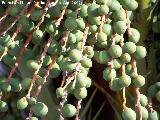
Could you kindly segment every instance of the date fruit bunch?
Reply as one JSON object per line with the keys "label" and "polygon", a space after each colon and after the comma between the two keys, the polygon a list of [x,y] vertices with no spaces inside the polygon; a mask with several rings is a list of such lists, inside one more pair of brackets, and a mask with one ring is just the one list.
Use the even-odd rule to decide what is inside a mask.
{"label": "date fruit bunch", "polygon": [[[11,108],[13,108],[16,119],[22,119],[18,111],[20,110],[27,113],[26,118],[30,120],[37,120],[42,117],[46,116],[49,110],[45,103],[38,100],[39,95],[46,83],[50,84],[51,79],[56,78],[62,74],[63,78],[59,80],[59,85],[56,89],[55,93],[60,100],[58,109],[60,119],[75,117],[76,120],[79,119],[79,112],[81,108],[82,100],[87,97],[87,89],[91,87],[93,81],[88,77],[89,70],[92,66],[92,62],[95,61],[100,64],[107,65],[103,71],[103,77],[109,84],[110,89],[115,92],[123,91],[123,103],[122,118],[125,120],[134,120],[138,119],[149,120],[153,119],[147,110],[146,96],[140,94],[139,89],[145,85],[145,77],[139,74],[138,75],[136,63],[141,59],[145,58],[147,53],[145,47],[138,45],[140,38],[140,34],[138,30],[134,28],[131,23],[134,19],[134,12],[138,6],[138,2],[135,0],[95,0],[88,3],[77,0],[61,0],[53,2],[50,0],[46,0],[44,5],[39,1],[28,0],[28,3],[24,0],[22,4],[18,4],[18,0],[15,0],[13,5],[1,5],[0,8],[0,34],[0,60],[8,67],[8,72],[0,76],[0,111],[6,113],[6,120],[10,117],[14,116],[6,112]],[[137,101],[135,104],[136,108],[126,107],[125,89],[129,87],[135,87]],[[70,103],[68,100],[69,95],[77,99],[77,104]],[[158,118],[153,120],[158,120]]]}

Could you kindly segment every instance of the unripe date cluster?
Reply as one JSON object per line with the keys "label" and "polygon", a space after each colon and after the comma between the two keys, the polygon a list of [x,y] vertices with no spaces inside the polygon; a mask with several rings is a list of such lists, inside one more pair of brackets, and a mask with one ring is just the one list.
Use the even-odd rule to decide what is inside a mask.
{"label": "unripe date cluster", "polygon": [[[91,87],[92,81],[88,74],[90,69],[95,61],[100,64],[105,64],[108,66],[102,71],[104,80],[109,81],[109,86],[112,91],[119,91],[124,88],[132,86],[139,89],[145,85],[145,77],[138,74],[134,76],[134,71],[133,60],[139,60],[145,58],[147,54],[145,47],[136,44],[140,41],[140,34],[137,29],[128,27],[128,25],[134,18],[133,12],[138,6],[137,0],[96,0],[95,2],[82,4],[77,3],[75,4],[70,3],[68,4],[60,4],[59,2],[54,6],[48,7],[48,11],[44,11],[45,5],[37,6],[29,14],[29,7],[26,13],[23,14],[10,31],[5,34],[0,36],[0,54],[2,56],[2,61],[10,70],[16,62],[19,62],[15,73],[10,81],[6,82],[8,79],[8,73],[0,77],[0,96],[5,96],[6,94],[19,96],[13,99],[17,102],[13,107],[19,110],[32,109],[33,115],[29,120],[38,120],[38,118],[46,116],[49,110],[45,103],[37,101],[37,96],[32,95],[29,97],[25,95],[30,89],[31,85],[36,88],[43,86],[48,80],[49,84],[51,79],[57,78],[62,75],[63,79],[61,86],[57,87],[55,91],[58,98],[62,99],[66,96],[72,96],[79,101],[84,100],[87,96],[87,89]],[[64,117],[74,117],[77,113],[77,108],[66,100],[65,104],[61,105],[60,110]],[[8,8],[8,15],[7,20],[11,17],[16,19],[19,14],[25,5],[16,5]],[[122,113],[123,120],[136,120],[137,113],[130,108],[125,108]],[[2,100],[0,102],[0,112],[6,112],[9,108],[9,103]],[[143,107],[147,106],[147,97],[142,95],[141,99],[141,103]],[[160,101],[160,93],[158,90],[155,96],[158,101]],[[18,59],[23,47],[25,49],[20,61]],[[21,28],[15,38],[13,36],[17,28]],[[155,112],[149,114],[150,120],[154,118]],[[26,46],[26,42],[29,38],[27,36],[31,37],[30,42]],[[49,36],[52,40],[50,44],[47,43]],[[4,11],[4,7],[0,7],[0,11]],[[142,112],[146,113],[146,109],[144,108]],[[37,27],[37,23],[41,23],[41,25]],[[127,37],[123,37],[123,34],[127,34]],[[46,49],[46,55],[42,54]],[[35,76],[36,80],[32,83]],[[121,69],[125,66],[124,70]],[[64,0],[60,1],[64,3]],[[10,21],[9,25],[12,25]],[[45,78],[47,74],[47,79]]]}

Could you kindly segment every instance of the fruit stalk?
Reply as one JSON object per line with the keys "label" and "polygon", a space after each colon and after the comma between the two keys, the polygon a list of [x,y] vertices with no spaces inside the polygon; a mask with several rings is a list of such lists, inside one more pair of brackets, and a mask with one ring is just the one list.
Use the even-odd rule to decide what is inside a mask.
{"label": "fruit stalk", "polygon": [[[16,18],[10,26],[11,27],[9,27],[4,31],[0,33],[0,37],[2,35],[5,35],[15,24],[21,17],[25,12],[29,6],[31,4],[27,4]],[[31,3],[33,0],[28,1]]]}
{"label": "fruit stalk", "polygon": [[[20,30],[22,26],[20,26],[22,25],[18,26],[11,39],[12,39],[13,43],[14,42],[16,37],[20,31]],[[4,56],[8,53],[9,47],[10,46],[6,46],[5,49],[5,50],[1,56],[0,57],[0,62]]]}
{"label": "fruit stalk", "polygon": [[82,100],[78,100],[77,107],[77,111],[76,115],[75,120],[80,120],[79,117],[79,113],[81,108],[81,104]]}
{"label": "fruit stalk", "polygon": [[25,51],[31,40],[32,36],[32,34],[30,33],[22,48],[21,47],[19,55],[16,59],[16,62],[12,67],[8,77],[6,81],[7,82],[9,83],[11,81],[12,77],[12,76],[16,70],[16,69],[21,61],[23,54]]}
{"label": "fruit stalk", "polygon": [[31,81],[31,84],[29,88],[28,93],[26,96],[28,98],[30,98],[30,93],[35,82],[37,78],[37,76],[41,67],[42,67],[42,64],[47,52],[50,45],[52,41],[51,35],[50,38],[49,38],[47,43],[44,48],[44,50],[41,55],[41,57],[38,62],[38,64],[39,64],[37,69],[34,73],[33,77]]}
{"label": "fruit stalk", "polygon": [[46,82],[46,80],[49,75],[50,71],[52,68],[52,67],[56,61],[56,56],[53,55],[52,60],[52,61],[48,67],[47,68],[45,72],[45,74],[43,78],[42,79],[42,85],[38,86],[38,87],[35,94],[35,98],[37,99],[42,89],[42,88]]}
{"label": "fruit stalk", "polygon": [[[0,18],[0,27],[2,23],[2,22],[8,15],[9,8],[5,11],[4,15]],[[17,5],[16,4],[21,0],[14,0],[14,4],[12,5],[13,7]]]}

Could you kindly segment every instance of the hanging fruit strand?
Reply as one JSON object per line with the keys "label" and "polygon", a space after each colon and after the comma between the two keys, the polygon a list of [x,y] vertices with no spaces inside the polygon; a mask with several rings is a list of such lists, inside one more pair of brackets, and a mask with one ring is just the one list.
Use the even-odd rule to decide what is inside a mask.
{"label": "hanging fruit strand", "polygon": [[[20,31],[20,30],[22,26],[20,26],[22,25],[18,26],[16,30],[13,34],[11,40],[12,38],[13,43],[14,42],[16,37]],[[0,62],[4,56],[8,53],[9,47],[10,46],[6,46],[5,49],[5,50],[1,56],[0,54]]]}
{"label": "hanging fruit strand", "polygon": [[76,115],[75,120],[80,120],[79,117],[79,113],[81,108],[81,104],[82,100],[78,100],[77,107],[77,111]]}
{"label": "hanging fruit strand", "polygon": [[6,81],[8,83],[11,81],[12,77],[16,70],[16,69],[21,61],[23,54],[25,51],[25,50],[29,44],[31,40],[32,36],[32,34],[30,33],[22,48],[21,47],[20,52],[17,58],[16,57],[16,62],[11,69],[11,70],[8,77]]}
{"label": "hanging fruit strand", "polygon": [[[140,120],[142,120],[142,111],[140,101],[140,90],[139,92],[140,88],[136,88],[135,91],[136,91],[136,95],[137,99],[136,102],[136,106],[140,113]],[[130,25],[130,21],[128,15],[128,11],[126,11],[126,21],[127,25],[128,35],[130,37],[132,35]],[[138,75],[137,70],[136,60],[135,59],[133,55],[132,58],[132,64],[134,76],[135,77]]]}
{"label": "hanging fruit strand", "polygon": [[[126,95],[124,94],[126,94],[125,90],[126,92],[126,87],[123,87],[122,91],[123,101],[123,110],[126,109]],[[124,75],[126,75],[125,69],[125,65],[127,64],[123,63],[121,67],[121,73],[122,77]],[[120,43],[120,47],[123,48],[124,42],[123,34],[121,34]]]}
{"label": "hanging fruit strand", "polygon": [[41,54],[41,58],[39,59],[38,64],[39,64],[37,69],[34,73],[31,83],[30,87],[29,88],[28,92],[26,96],[28,98],[30,98],[31,91],[35,82],[37,78],[37,76],[41,67],[42,67],[42,64],[47,52],[50,45],[52,41],[52,40],[51,36],[48,40],[47,44],[45,45],[43,53]]}
{"label": "hanging fruit strand", "polygon": [[[4,15],[0,18],[0,27],[4,19],[8,16],[8,13],[9,9],[8,11],[9,8],[5,11]],[[21,0],[14,0],[14,4],[11,6],[10,7],[11,7],[14,6],[12,7],[16,6],[16,4]]]}
{"label": "hanging fruit strand", "polygon": [[[12,24],[4,31],[0,33],[0,37],[2,35],[5,35],[16,23],[26,11],[30,4],[29,4],[27,4],[16,18]],[[33,1],[34,0],[30,0],[30,3]]]}
{"label": "hanging fruit strand", "polygon": [[39,29],[39,28],[44,21],[44,18],[47,13],[49,6],[51,0],[47,0],[46,4],[41,16],[41,19],[38,23],[36,27],[35,25],[35,29]]}
{"label": "hanging fruit strand", "polygon": [[57,28],[58,27],[63,19],[64,16],[66,12],[66,7],[65,9],[63,9],[60,17],[56,22],[55,24]]}
{"label": "hanging fruit strand", "polygon": [[56,56],[54,55],[53,54],[52,61],[48,67],[47,68],[45,72],[45,74],[43,78],[42,79],[42,85],[38,86],[38,87],[34,96],[35,96],[36,100],[37,99],[42,89],[42,88],[46,82],[47,78],[49,75],[50,71],[52,68],[52,67],[56,61]]}
{"label": "hanging fruit strand", "polygon": [[[12,77],[16,70],[16,69],[21,61],[23,55],[25,51],[31,40],[32,36],[32,32],[30,33],[29,34],[23,46],[21,47],[19,55],[16,57],[16,62],[12,67],[8,77],[6,81],[7,82],[9,83],[11,81]],[[29,10],[31,11],[36,7],[34,6]],[[32,14],[30,13],[26,16],[28,17]]]}

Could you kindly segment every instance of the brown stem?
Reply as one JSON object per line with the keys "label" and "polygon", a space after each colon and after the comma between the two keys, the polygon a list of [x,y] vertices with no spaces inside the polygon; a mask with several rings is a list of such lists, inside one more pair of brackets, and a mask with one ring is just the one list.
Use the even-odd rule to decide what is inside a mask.
{"label": "brown stem", "polygon": [[150,97],[147,99],[149,100],[148,103],[148,108],[151,113],[153,111],[152,102],[152,98]]}
{"label": "brown stem", "polygon": [[22,27],[21,25],[19,26],[18,26],[12,37],[12,41],[15,41],[15,39],[20,31]]}
{"label": "brown stem", "polygon": [[68,39],[68,34],[69,36],[70,31],[66,30],[68,31],[65,31],[64,35],[60,41],[62,51],[65,52],[66,51],[66,47]]}
{"label": "brown stem", "polygon": [[[136,105],[135,105],[138,110],[139,110],[140,114],[140,120],[142,120],[142,111],[140,101],[140,93],[139,89],[141,88],[137,88],[135,89],[136,93]],[[134,76],[135,78],[138,74],[137,73],[137,71],[136,61],[133,56],[132,57],[132,64]]]}
{"label": "brown stem", "polygon": [[[12,76],[16,70],[16,69],[18,66],[18,65],[21,61],[23,54],[25,51],[25,50],[29,44],[31,40],[32,36],[32,32],[31,32],[28,37],[25,43],[21,49],[20,48],[20,53],[17,59],[16,58],[16,62],[12,68],[10,73],[9,74],[9,75],[6,82],[9,82],[11,80]],[[35,8],[36,4],[38,4],[37,2],[30,10],[30,11],[27,17],[28,17],[32,14],[31,10],[32,12]],[[27,8],[24,8],[20,14],[24,15],[22,13],[26,11],[24,10],[28,8],[28,6],[24,6]],[[32,0],[29,1],[31,2]]]}
{"label": "brown stem", "polygon": [[79,100],[77,104],[77,110],[75,120],[80,120],[79,117],[79,113],[81,108],[81,104],[82,100]]}
{"label": "brown stem", "polygon": [[[126,107],[126,101],[125,90],[125,86],[122,90],[123,102],[123,109],[127,108]],[[124,75],[125,73],[125,63],[123,63],[121,67],[121,75]],[[120,44],[121,48],[123,48],[124,42],[123,34],[121,34]]]}
{"label": "brown stem", "polygon": [[[136,105],[135,105],[138,110],[139,110],[140,114],[140,120],[142,120],[142,111],[140,101],[140,90],[139,92],[140,88],[137,88],[135,89],[136,93]],[[136,61],[133,55],[132,56],[132,67],[134,75],[135,78],[138,74],[137,71],[137,69]],[[125,14],[126,12],[126,18],[127,28],[128,32],[127,30],[128,33],[128,36],[131,36],[132,32],[131,34],[130,21],[128,16],[128,12],[126,9]]]}
{"label": "brown stem", "polygon": [[[1,25],[3,20],[8,16],[8,12],[10,7],[8,7],[4,14],[0,19],[0,27]],[[16,4],[21,0],[14,0],[13,8],[15,5],[16,7]]]}
{"label": "brown stem", "polygon": [[53,65],[55,64],[56,60],[56,56],[54,55],[53,54],[52,61],[48,67],[47,68],[45,72],[45,74],[43,78],[42,79],[42,85],[40,85],[37,89],[35,95],[36,100],[37,99],[42,89],[42,88],[46,82],[47,77],[49,76],[50,70],[51,70]]}
{"label": "brown stem", "polygon": [[127,30],[129,37],[132,33],[131,32],[130,23],[131,23],[128,16],[128,11],[126,9],[125,14],[126,12],[126,18]]}
{"label": "brown stem", "polygon": [[19,55],[16,60],[16,62],[13,66],[6,81],[6,82],[10,82],[12,78],[12,76],[16,70],[16,69],[18,66],[18,65],[21,61],[23,54],[25,51],[27,47],[30,42],[32,37],[32,33],[30,33],[24,45],[22,46],[24,47],[21,47]]}
{"label": "brown stem", "polygon": [[[12,41],[14,42],[16,37],[20,31],[21,27],[20,25],[18,28],[17,26],[17,29],[14,33],[12,37]],[[8,53],[9,47],[10,46],[6,46],[5,49],[5,50],[1,56],[0,57],[0,62],[4,56]]]}
{"label": "brown stem", "polygon": [[125,86],[123,89],[123,109],[127,108],[126,107],[126,101],[125,90]]}
{"label": "brown stem", "polygon": [[142,111],[140,101],[140,93],[139,89],[141,88],[136,88],[136,98],[137,96],[136,102],[136,106],[140,113],[140,120],[142,120]]}
{"label": "brown stem", "polygon": [[57,4],[58,4],[59,0],[55,0],[53,7],[54,6]]}
{"label": "brown stem", "polygon": [[104,14],[101,18],[101,24],[99,28],[99,32],[102,32],[105,19],[106,19],[106,16]]}
{"label": "brown stem", "polygon": [[61,84],[61,87],[63,87],[65,83],[66,78],[68,73],[65,71],[62,73],[63,77]]}
{"label": "brown stem", "polygon": [[47,0],[47,2],[45,6],[44,10],[41,16],[41,19],[37,25],[36,27],[35,25],[35,29],[38,29],[43,22],[44,20],[44,18],[48,10],[49,5],[51,0]]}
{"label": "brown stem", "polygon": [[[113,67],[114,69],[113,59],[112,57],[108,63],[108,65],[112,71]],[[112,36],[112,41],[111,46],[114,45],[115,45],[115,33],[113,33]]]}
{"label": "brown stem", "polygon": [[1,32],[6,29],[7,25],[9,25],[12,21],[12,19],[7,19],[2,23],[4,24],[0,25],[1,26],[0,31]]}
{"label": "brown stem", "polygon": [[134,75],[135,76],[137,76],[138,75],[137,70],[136,60],[135,59],[133,55],[132,56],[132,67]]}
{"label": "brown stem", "polygon": [[33,86],[37,78],[37,76],[41,67],[42,67],[43,61],[45,57],[49,47],[52,41],[52,40],[51,36],[48,40],[47,44],[46,44],[42,54],[41,53],[41,58],[39,59],[38,64],[39,64],[37,69],[34,73],[33,77],[31,81],[31,84],[29,88],[28,93],[26,96],[29,98],[30,98],[30,94]]}
{"label": "brown stem", "polygon": [[1,62],[2,60],[2,58],[6,55],[8,51],[8,47],[5,47],[5,49],[3,53],[2,55],[1,53],[0,60]]}
{"label": "brown stem", "polygon": [[57,20],[55,24],[57,28],[59,26],[66,12],[66,8],[64,9],[63,10],[59,19]]}
{"label": "brown stem", "polygon": [[[6,30],[1,33],[0,32],[0,36],[6,34],[15,24],[21,17],[25,12],[29,6],[29,4],[27,4],[24,8],[16,18],[13,22]],[[30,0],[30,4],[32,1],[34,0]]]}
{"label": "brown stem", "polygon": [[89,31],[89,24],[87,24],[85,29],[84,32],[82,41],[81,48],[82,54],[84,49],[84,48],[87,38]]}

